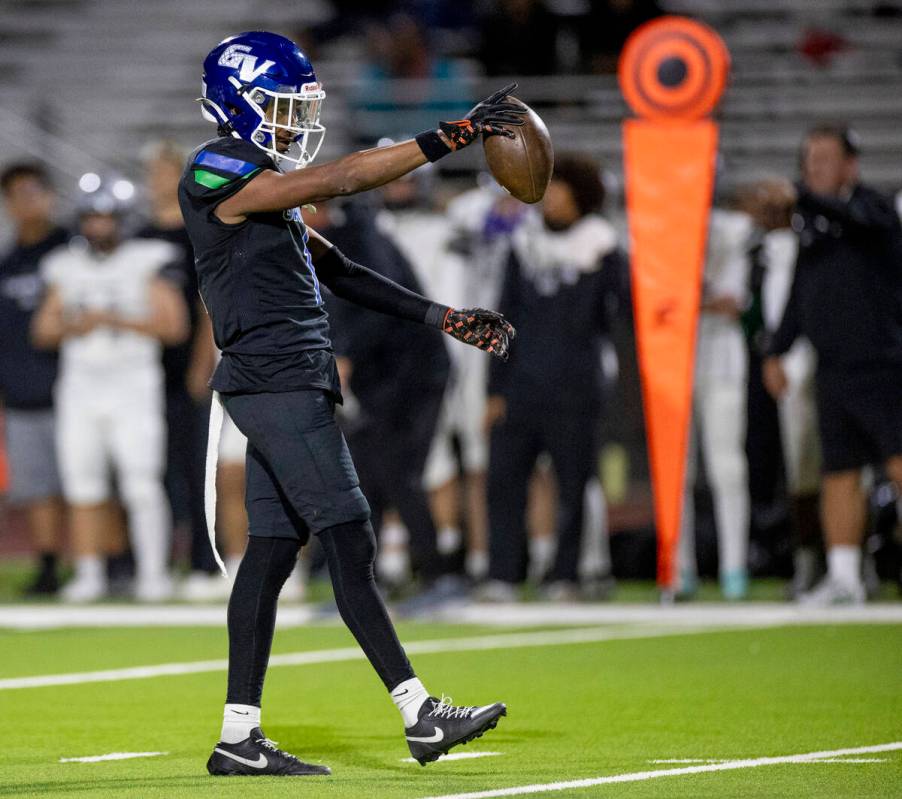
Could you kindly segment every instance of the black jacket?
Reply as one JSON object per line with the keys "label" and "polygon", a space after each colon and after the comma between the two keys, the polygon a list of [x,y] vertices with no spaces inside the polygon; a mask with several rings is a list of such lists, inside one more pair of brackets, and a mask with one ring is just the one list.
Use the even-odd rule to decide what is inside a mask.
{"label": "black jacket", "polygon": [[[370,310],[340,299],[329,293],[323,294],[329,316],[332,342],[336,356],[347,356],[354,365],[349,387],[359,401],[367,419],[401,424],[417,407],[418,396],[428,392],[443,392],[449,376],[450,360],[441,331]],[[342,208],[344,219],[341,224],[318,230],[349,258],[412,291],[422,294],[422,290],[410,264],[392,240],[378,229],[374,222],[372,210],[360,203],[349,203]]]}
{"label": "black jacket", "polygon": [[514,323],[518,332],[507,363],[492,359],[488,393],[502,395],[510,402],[524,402],[544,408],[596,411],[600,408],[603,391],[601,364],[601,349],[604,338],[609,334],[611,315],[628,300],[628,263],[623,252],[615,249],[603,257],[600,267],[594,271],[566,275],[554,270],[529,276],[515,254],[510,255],[498,310]]}
{"label": "black jacket", "polygon": [[820,369],[849,368],[902,364],[902,228],[892,203],[874,190],[858,185],[847,200],[817,195],[801,188],[792,224],[799,236],[799,253],[792,288],[782,321],[771,342],[768,352],[777,355],[787,352],[798,335],[808,337],[817,351]]}

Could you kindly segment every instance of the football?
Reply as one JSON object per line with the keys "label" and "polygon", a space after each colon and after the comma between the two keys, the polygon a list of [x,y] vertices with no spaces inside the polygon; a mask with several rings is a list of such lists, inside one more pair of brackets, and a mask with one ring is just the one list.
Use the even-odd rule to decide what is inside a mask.
{"label": "football", "polygon": [[552,174],[554,157],[552,144],[547,128],[541,118],[527,105],[513,96],[508,96],[506,100],[526,108],[525,124],[521,126],[507,126],[514,134],[514,139],[498,135],[486,137],[483,143],[487,164],[495,180],[513,196],[526,203],[535,203],[542,199]]}

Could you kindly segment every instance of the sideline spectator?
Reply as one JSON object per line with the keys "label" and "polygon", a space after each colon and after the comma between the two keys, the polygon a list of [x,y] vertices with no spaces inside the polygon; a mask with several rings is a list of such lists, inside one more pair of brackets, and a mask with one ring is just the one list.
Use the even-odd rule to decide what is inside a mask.
{"label": "sideline spectator", "polygon": [[841,127],[817,126],[806,135],[802,149],[802,182],[796,186],[796,210],[792,223],[799,236],[799,254],[790,295],[780,326],[773,337],[764,375],[769,391],[779,398],[789,385],[782,359],[799,335],[807,336],[819,356],[816,377],[819,426],[823,460],[822,521],[827,546],[828,574],[821,584],[802,598],[806,603],[823,604],[865,601],[861,572],[861,548],[866,520],[866,503],[861,484],[863,466],[881,462],[898,489],[902,489],[902,268],[902,228],[891,202],[859,181],[859,147],[855,133]]}
{"label": "sideline spectator", "polygon": [[549,11],[541,0],[499,0],[494,11],[486,16],[482,25],[482,40],[478,58],[489,75],[547,75],[555,73],[557,65],[556,50],[558,18]]}
{"label": "sideline spectator", "polygon": [[[477,307],[466,296],[463,290],[465,266],[459,256],[448,251],[453,232],[445,215],[434,207],[435,171],[429,164],[380,188],[382,208],[376,217],[377,226],[390,237],[409,263],[427,296],[441,297],[454,307]],[[459,467],[453,446],[450,416],[461,374],[455,358],[461,349],[452,345],[450,339],[445,343],[453,368],[446,389],[439,418],[426,462],[423,483],[428,493],[431,511],[437,531],[437,548],[444,557],[457,553],[463,542],[459,521]],[[382,140],[379,145],[390,144],[392,140]]]}
{"label": "sideline spectator", "polygon": [[158,601],[168,598],[172,590],[166,567],[169,553],[170,512],[162,482],[166,430],[160,344],[177,344],[187,336],[186,310],[179,292],[157,274],[179,254],[169,242],[122,238],[122,202],[103,184],[82,198],[79,219],[80,238],[45,258],[41,268],[50,289],[33,321],[33,340],[38,347],[61,350],[61,373],[56,388],[57,448],[65,496],[71,507],[70,522],[75,560],[75,579],[62,590],[68,601],[85,602],[102,598],[109,591],[96,532],[103,527],[110,490],[108,463],[114,467],[119,492],[127,512],[136,568],[135,597],[142,601]]}
{"label": "sideline spectator", "polygon": [[[818,510],[821,459],[817,430],[814,378],[816,367],[816,355],[809,341],[800,335],[782,360],[788,382],[786,390],[778,402],[779,423],[790,515],[794,536],[792,596],[797,597],[812,588],[820,570],[822,539]],[[771,334],[778,328],[788,300],[798,255],[798,238],[790,226],[795,194],[786,192],[785,181],[761,181],[754,189],[754,215],[762,234],[760,257],[764,270],[762,287],[763,322]]]}
{"label": "sideline spectator", "polygon": [[600,215],[605,195],[598,164],[589,157],[565,154],[556,158],[555,173],[543,199],[542,217],[530,215],[516,231],[498,311],[509,314],[519,333],[508,363],[492,364],[485,422],[492,428],[489,466],[490,578],[482,593],[486,599],[515,599],[517,585],[527,576],[526,510],[528,485],[538,456],[545,450],[550,454],[558,484],[557,553],[546,581],[546,595],[554,600],[572,598],[578,593],[578,573],[586,484],[595,469],[597,452],[596,432],[603,406],[601,351],[613,307],[624,295],[626,266],[613,226]]}
{"label": "sideline spectator", "polygon": [[[455,368],[454,379],[446,396],[439,433],[433,445],[426,468],[426,482],[434,488],[435,506],[453,502],[458,511],[454,521],[458,527],[465,522],[467,537],[465,571],[474,580],[483,580],[488,574],[488,506],[487,502],[488,436],[484,425],[489,365],[486,358],[473,358],[470,349],[455,346],[449,349]],[[510,249],[511,235],[526,216],[527,206],[508,195],[487,175],[480,185],[457,196],[447,206],[445,218],[448,240],[444,271],[458,284],[441,289],[467,307],[493,308],[497,306]],[[453,439],[459,447],[460,466],[458,471]]]}
{"label": "sideline spectator", "polygon": [[589,15],[580,29],[581,37],[581,52],[589,70],[598,73],[616,73],[618,60],[627,39],[634,30],[662,13],[657,0],[606,0],[602,2],[592,2]]}
{"label": "sideline spectator", "polygon": [[[360,484],[369,501],[373,526],[379,536],[385,510],[395,507],[409,535],[412,566],[425,586],[436,586],[440,595],[448,568],[437,549],[436,531],[422,482],[424,464],[431,445],[448,376],[449,360],[442,338],[411,324],[354,306],[329,294],[325,296],[328,312],[335,321],[331,328],[343,384],[359,402],[359,416],[344,423],[345,434],[359,474]],[[316,216],[308,217],[309,224],[353,260],[365,261],[369,268],[415,292],[421,289],[411,267],[393,241],[376,227],[371,210],[358,202],[344,203],[318,203]]]}
{"label": "sideline spectator", "polygon": [[168,241],[177,248],[177,255],[161,275],[172,282],[182,295],[188,312],[189,336],[182,343],[163,347],[162,362],[165,378],[167,438],[166,487],[176,523],[187,523],[190,530],[190,568],[194,581],[218,572],[208,541],[204,511],[204,458],[210,398],[207,382],[212,373],[214,349],[210,324],[199,297],[193,251],[178,203],[177,189],[187,155],[172,142],[158,141],[146,146],[143,153],[145,185],[150,205],[149,221],[137,232],[138,237]]}
{"label": "sideline spectator", "polygon": [[470,107],[466,99],[470,95],[459,63],[437,53],[430,39],[430,33],[413,17],[407,14],[394,14],[384,22],[370,24],[367,31],[369,61],[363,66],[358,95],[354,98],[355,116],[354,133],[358,141],[368,145],[382,137],[395,135],[399,130],[416,131],[429,127],[436,116],[458,119],[464,116]]}
{"label": "sideline spectator", "polygon": [[679,554],[679,594],[686,596],[695,593],[697,578],[695,543],[694,487],[698,465],[698,446],[702,449],[708,483],[712,491],[718,539],[720,585],[723,596],[729,600],[743,599],[748,591],[747,557],[749,530],[748,468],[745,454],[747,353],[739,316],[746,302],[749,277],[748,246],[752,230],[752,221],[746,213],[714,208],[710,218],[695,366],[692,424],[689,442]]}
{"label": "sideline spectator", "polygon": [[4,407],[6,449],[10,472],[9,503],[22,506],[38,560],[37,572],[25,591],[29,594],[53,594],[58,590],[57,566],[64,521],[64,509],[54,443],[53,387],[57,372],[57,354],[38,350],[30,342],[30,325],[44,290],[38,263],[48,253],[68,241],[68,234],[56,225],[53,218],[55,196],[47,171],[38,163],[18,163],[7,166],[0,175],[0,187],[6,212],[15,226],[16,243],[0,258],[0,399]]}

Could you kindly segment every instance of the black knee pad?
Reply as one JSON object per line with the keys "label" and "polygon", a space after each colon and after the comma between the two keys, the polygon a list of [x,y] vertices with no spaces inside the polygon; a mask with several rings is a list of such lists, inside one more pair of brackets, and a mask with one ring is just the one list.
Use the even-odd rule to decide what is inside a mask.
{"label": "black knee pad", "polygon": [[267,586],[277,586],[278,591],[296,566],[300,544],[296,539],[249,536],[248,543],[238,574],[252,572],[254,579]]}
{"label": "black knee pad", "polygon": [[344,523],[322,530],[318,535],[329,559],[331,569],[334,562],[340,568],[371,569],[375,561],[376,549],[376,539],[370,520],[363,520]]}

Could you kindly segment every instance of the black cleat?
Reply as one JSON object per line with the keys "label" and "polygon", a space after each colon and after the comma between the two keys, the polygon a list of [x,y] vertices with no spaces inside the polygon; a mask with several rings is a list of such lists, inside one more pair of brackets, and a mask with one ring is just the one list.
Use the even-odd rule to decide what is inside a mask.
{"label": "black cleat", "polygon": [[25,596],[51,596],[56,594],[61,586],[54,570],[43,569],[38,573],[34,577],[24,590]]}
{"label": "black cleat", "polygon": [[487,731],[494,728],[501,716],[506,716],[506,706],[501,702],[479,707],[452,706],[449,698],[438,699],[430,696],[424,703],[419,713],[419,719],[415,725],[405,729],[406,738],[413,758],[419,762],[421,766],[436,760],[455,746],[466,743],[481,736]]}
{"label": "black cleat", "polygon": [[219,741],[216,746],[207,763],[207,769],[210,774],[216,776],[310,776],[331,774],[331,770],[326,766],[304,763],[296,757],[277,748],[276,743],[266,738],[261,728],[254,728],[247,739],[236,744],[230,744]]}

